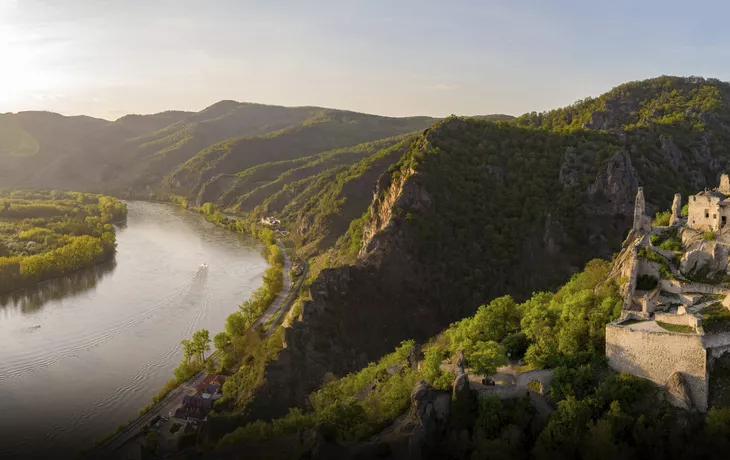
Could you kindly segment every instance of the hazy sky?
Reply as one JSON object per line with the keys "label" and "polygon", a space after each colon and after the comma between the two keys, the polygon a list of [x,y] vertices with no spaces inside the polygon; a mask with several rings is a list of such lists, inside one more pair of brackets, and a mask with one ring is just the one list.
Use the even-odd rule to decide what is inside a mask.
{"label": "hazy sky", "polygon": [[730,29],[725,25],[730,9],[727,2],[706,2],[700,7],[673,0],[498,0],[441,1],[429,0],[142,0],[0,0],[0,112],[40,109],[114,119],[126,113],[148,113],[171,109],[199,110],[223,98],[283,105],[318,105],[394,116],[503,113],[515,114],[567,105],[586,96],[595,96],[624,81],[662,75],[698,75],[730,80]]}

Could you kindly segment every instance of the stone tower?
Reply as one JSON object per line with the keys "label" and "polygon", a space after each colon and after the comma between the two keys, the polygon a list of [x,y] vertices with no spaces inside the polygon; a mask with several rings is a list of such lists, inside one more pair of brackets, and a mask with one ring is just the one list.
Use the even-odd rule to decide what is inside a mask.
{"label": "stone tower", "polygon": [[672,214],[670,220],[670,225],[674,225],[681,217],[681,210],[682,206],[681,201],[681,194],[675,194],[671,210]]}
{"label": "stone tower", "polygon": [[645,200],[643,192],[643,187],[638,187],[638,190],[635,201],[635,205],[633,227],[634,230],[644,230],[646,221],[645,214]]}
{"label": "stone tower", "polygon": [[720,187],[719,185],[718,191],[726,195],[730,195],[730,179],[728,175],[729,174],[722,174],[720,178]]}

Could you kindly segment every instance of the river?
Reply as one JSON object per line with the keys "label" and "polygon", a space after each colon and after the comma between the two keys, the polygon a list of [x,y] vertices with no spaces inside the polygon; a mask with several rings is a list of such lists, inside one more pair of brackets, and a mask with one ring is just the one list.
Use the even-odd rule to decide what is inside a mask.
{"label": "river", "polygon": [[[48,282],[35,289],[0,298],[0,458],[32,457],[50,452],[73,454],[136,415],[168,380],[181,357],[179,342],[200,328],[207,328],[212,336],[223,329],[226,317],[261,284],[267,264],[256,241],[215,226],[194,213],[170,205],[144,202],[130,202],[127,224],[117,228],[117,253],[114,261],[61,279]],[[206,262],[210,268],[200,268]]]}

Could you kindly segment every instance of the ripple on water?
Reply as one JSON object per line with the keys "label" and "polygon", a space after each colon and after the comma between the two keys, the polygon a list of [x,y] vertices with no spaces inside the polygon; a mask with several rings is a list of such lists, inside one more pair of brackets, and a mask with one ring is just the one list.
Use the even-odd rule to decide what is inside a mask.
{"label": "ripple on water", "polygon": [[[223,328],[226,317],[261,284],[261,277],[267,265],[257,244],[206,222],[197,215],[163,204],[132,202],[129,206],[128,224],[117,232],[118,250],[115,263],[104,272],[85,275],[80,272],[71,279],[45,285],[43,294],[28,292],[26,298],[16,296],[9,302],[0,302],[0,391],[8,397],[0,398],[0,458],[14,458],[38,451],[39,445],[52,445],[59,449],[93,441],[134,416],[169,379],[181,355],[179,342],[201,328],[208,328],[212,336]],[[204,261],[211,265],[204,274],[197,271]],[[25,418],[16,417],[18,413],[26,414]]]}

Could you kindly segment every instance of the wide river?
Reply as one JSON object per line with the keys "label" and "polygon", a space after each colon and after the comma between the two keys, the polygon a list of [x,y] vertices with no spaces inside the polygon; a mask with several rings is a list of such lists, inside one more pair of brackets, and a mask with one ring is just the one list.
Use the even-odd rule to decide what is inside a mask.
{"label": "wide river", "polygon": [[[225,318],[262,283],[261,278],[267,266],[257,242],[208,223],[198,215],[169,205],[143,202],[129,202],[128,224],[117,229],[117,251],[115,262],[43,284],[38,288],[0,299],[0,458],[20,458],[49,452],[49,448],[64,454],[76,452],[137,414],[167,381],[181,358],[180,341],[199,329],[207,328],[212,336],[224,328]],[[199,268],[203,262],[210,266],[207,270]]]}

